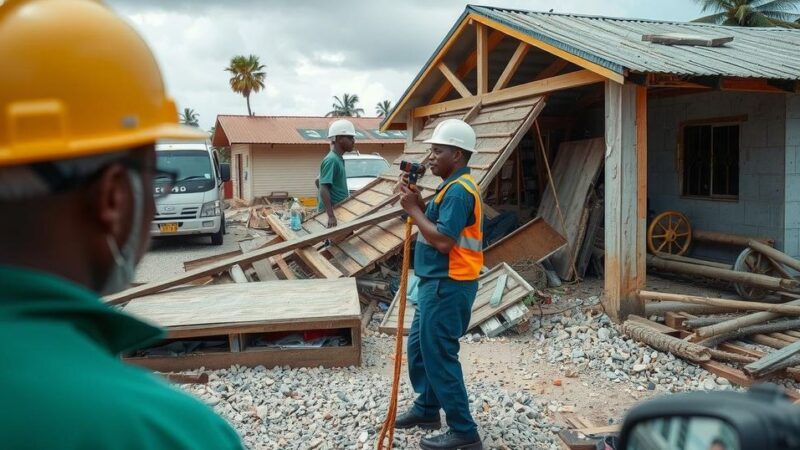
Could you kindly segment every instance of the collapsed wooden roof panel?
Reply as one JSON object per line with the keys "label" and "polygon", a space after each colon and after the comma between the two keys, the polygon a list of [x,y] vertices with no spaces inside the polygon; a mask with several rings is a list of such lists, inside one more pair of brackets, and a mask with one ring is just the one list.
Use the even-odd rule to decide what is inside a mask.
{"label": "collapsed wooden roof panel", "polygon": [[[481,108],[479,104],[467,120],[476,128],[478,153],[469,161],[473,176],[482,188],[486,187],[499,171],[544,106],[544,99],[539,96]],[[401,249],[404,236],[403,221],[399,218],[395,218],[360,230],[351,236],[319,251],[345,276],[357,276],[371,269],[376,264],[398,253]],[[429,146],[422,142],[431,135],[433,129],[443,118],[463,117],[470,112],[471,108],[446,113],[431,117],[411,143],[406,145],[406,151],[391,167],[372,183],[335,208],[336,219],[342,223],[351,221],[387,206],[393,197],[393,188],[400,173],[399,161],[403,159],[420,162],[425,160]],[[325,214],[318,214],[303,223],[304,233],[315,233],[323,230],[327,222]],[[419,181],[423,197],[431,197],[441,180],[429,173]]]}

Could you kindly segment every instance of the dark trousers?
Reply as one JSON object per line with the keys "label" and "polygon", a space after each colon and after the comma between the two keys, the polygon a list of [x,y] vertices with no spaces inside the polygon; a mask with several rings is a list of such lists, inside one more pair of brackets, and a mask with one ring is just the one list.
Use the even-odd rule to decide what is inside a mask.
{"label": "dark trousers", "polygon": [[409,375],[413,388],[419,395],[414,404],[412,412],[416,415],[424,417],[438,417],[439,409],[444,409],[448,426],[452,431],[472,436],[477,435],[477,426],[470,414],[467,394],[460,362],[458,356],[460,346],[459,339],[467,330],[478,286],[478,281],[458,281],[447,278],[421,278],[418,290],[418,303],[409,334],[407,347]]}

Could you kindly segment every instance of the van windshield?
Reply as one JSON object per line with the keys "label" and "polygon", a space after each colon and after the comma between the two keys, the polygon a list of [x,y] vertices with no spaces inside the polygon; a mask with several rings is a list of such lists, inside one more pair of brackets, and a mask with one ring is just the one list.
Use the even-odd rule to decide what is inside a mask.
{"label": "van windshield", "polygon": [[345,167],[347,178],[362,178],[367,177],[374,178],[378,176],[389,167],[388,163],[383,159],[345,159]]}
{"label": "van windshield", "polygon": [[172,190],[172,193],[180,193],[203,192],[213,189],[215,185],[214,175],[209,153],[202,150],[161,150],[156,152],[157,158],[157,167],[162,170],[173,172],[177,174],[176,183]]}

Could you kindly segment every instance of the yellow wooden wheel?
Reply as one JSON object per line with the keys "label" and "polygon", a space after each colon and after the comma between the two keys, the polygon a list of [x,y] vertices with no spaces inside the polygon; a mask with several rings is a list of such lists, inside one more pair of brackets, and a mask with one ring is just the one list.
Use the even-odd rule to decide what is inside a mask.
{"label": "yellow wooden wheel", "polygon": [[688,252],[692,238],[691,224],[685,215],[676,211],[665,211],[654,218],[648,227],[647,236],[647,245],[650,252],[654,254],[665,253],[676,255],[683,255]]}

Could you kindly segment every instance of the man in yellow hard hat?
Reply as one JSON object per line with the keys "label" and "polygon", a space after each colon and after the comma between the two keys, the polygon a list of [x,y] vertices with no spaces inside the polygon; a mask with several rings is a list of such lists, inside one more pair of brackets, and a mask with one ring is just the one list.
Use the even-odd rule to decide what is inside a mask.
{"label": "man in yellow hard hat", "polygon": [[135,266],[148,246],[150,222],[154,211],[154,183],[169,186],[175,176],[155,170],[155,142],[162,138],[184,139],[204,137],[178,125],[175,105],[166,95],[161,75],[149,48],[135,31],[98,1],[82,0],[0,0],[0,126],[0,342],[0,385],[4,391],[0,413],[0,447],[22,449],[234,449],[243,446],[235,430],[206,406],[146,371],[123,364],[117,355],[163,338],[163,331],[105,306],[98,296],[125,289],[133,277]]}

